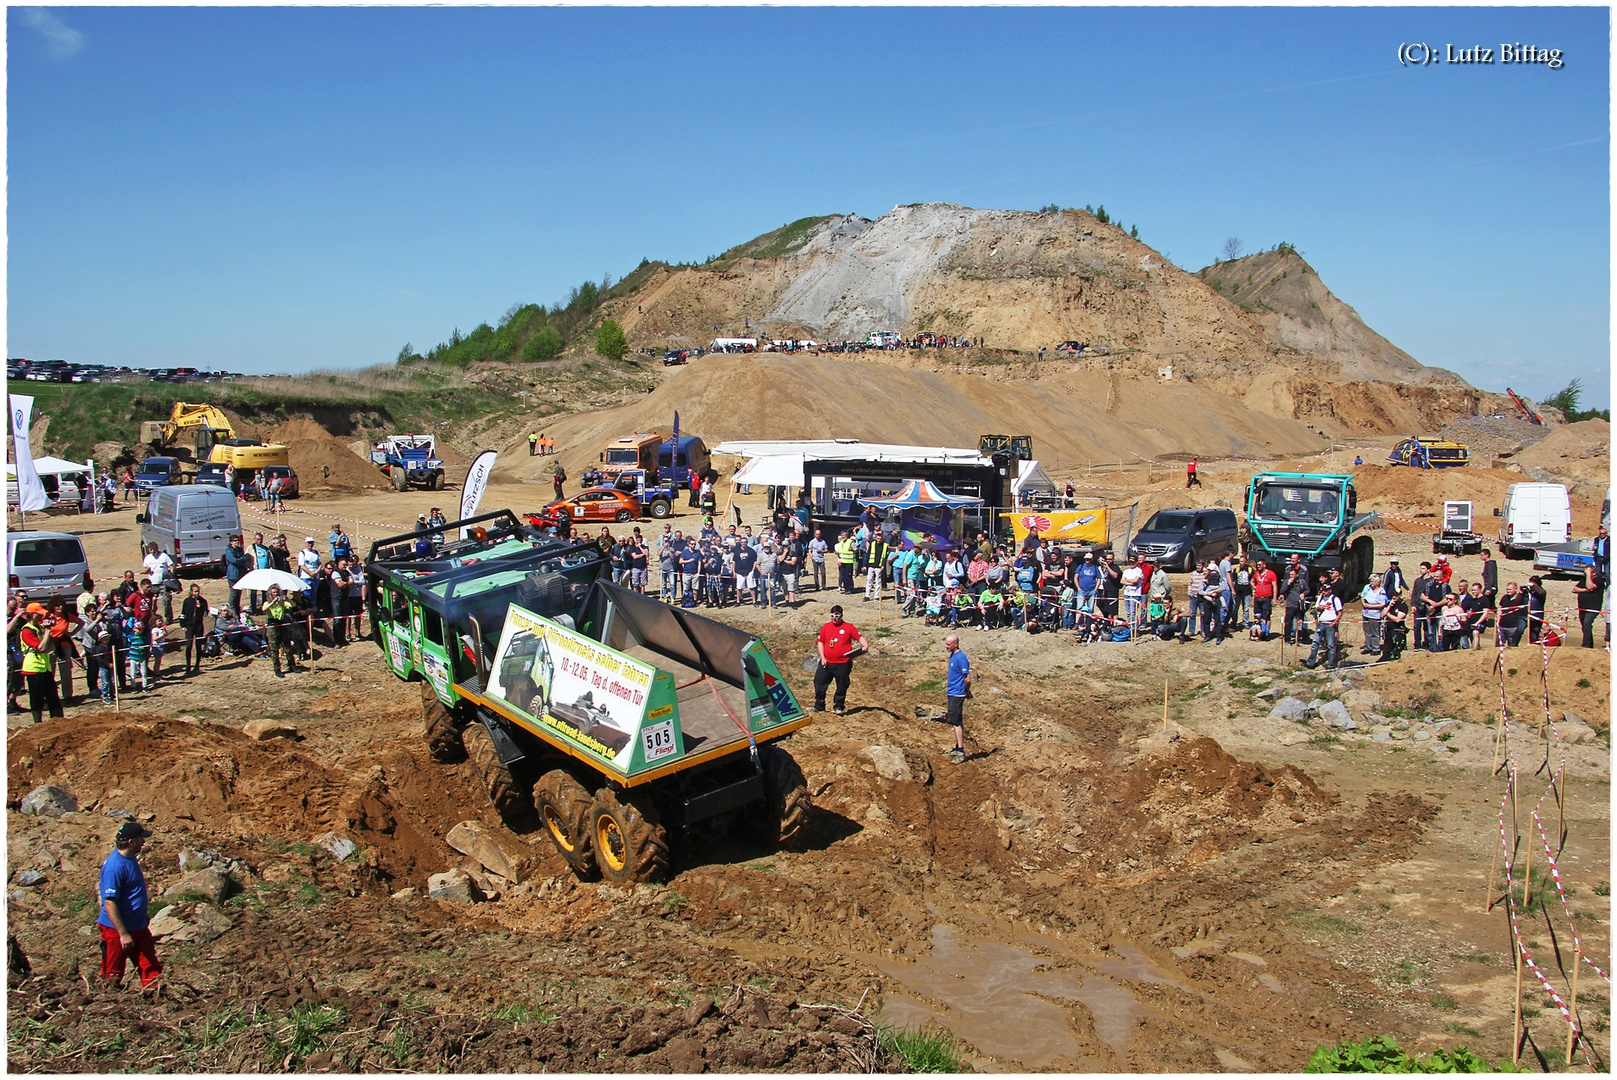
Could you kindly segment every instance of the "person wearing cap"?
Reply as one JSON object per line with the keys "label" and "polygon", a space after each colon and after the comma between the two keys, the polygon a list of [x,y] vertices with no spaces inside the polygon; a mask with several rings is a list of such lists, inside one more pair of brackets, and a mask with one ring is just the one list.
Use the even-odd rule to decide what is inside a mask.
{"label": "person wearing cap", "polygon": [[142,989],[149,987],[162,975],[163,967],[156,954],[154,939],[149,929],[148,890],[138,857],[151,833],[139,824],[128,820],[120,826],[115,837],[115,849],[101,866],[99,890],[101,910],[96,921],[101,931],[103,956],[101,977],[119,985],[125,974],[128,959],[132,956],[137,959]]}
{"label": "person wearing cap", "polygon": [[1446,589],[1452,577],[1452,569],[1449,564],[1447,555],[1439,555],[1433,569],[1433,574]]}
{"label": "person wearing cap", "polygon": [[1328,668],[1336,668],[1339,661],[1338,630],[1342,609],[1342,602],[1335,594],[1333,586],[1328,583],[1322,583],[1314,607],[1317,629],[1309,658],[1303,662],[1303,666],[1312,669],[1317,666],[1323,651],[1324,661]]}
{"label": "person wearing cap", "polygon": [[305,582],[312,584],[323,562],[314,537],[310,536],[305,538],[305,545],[297,554],[298,572]]}
{"label": "person wearing cap", "polygon": [[1361,652],[1365,654],[1382,654],[1382,619],[1388,603],[1389,594],[1383,586],[1382,574],[1373,574],[1360,593],[1364,641]]}
{"label": "person wearing cap", "polygon": [[1389,565],[1383,576],[1383,587],[1389,595],[1395,591],[1407,592],[1410,588],[1400,567],[1398,558],[1394,556],[1389,559]]}
{"label": "person wearing cap", "polygon": [[814,678],[815,699],[814,712],[824,712],[826,691],[834,681],[836,688],[833,697],[833,708],[837,715],[845,714],[847,692],[849,687],[853,659],[869,649],[868,643],[854,626],[844,621],[842,605],[838,604],[830,608],[830,620],[822,626],[817,639],[818,666]]}
{"label": "person wearing cap", "polygon": [[18,637],[22,656],[21,668],[28,691],[30,710],[35,724],[41,723],[46,710],[53,719],[64,716],[55,680],[56,647],[44,625],[48,610],[41,603],[31,602],[24,608],[24,620]]}
{"label": "person wearing cap", "polygon": [[1387,589],[1389,599],[1382,618],[1382,630],[1381,647],[1378,662],[1388,662],[1400,659],[1404,649],[1410,617],[1410,608],[1400,588]]}

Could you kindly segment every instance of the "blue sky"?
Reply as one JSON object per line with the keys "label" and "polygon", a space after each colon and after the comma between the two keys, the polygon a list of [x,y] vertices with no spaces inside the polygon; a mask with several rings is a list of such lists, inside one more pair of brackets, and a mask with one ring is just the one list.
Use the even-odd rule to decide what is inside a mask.
{"label": "blue sky", "polygon": [[[997,208],[1099,204],[1188,271],[1211,262],[1228,236],[1254,249],[1289,240],[1372,326],[1424,363],[1452,368],[1483,388],[1546,395],[1578,375],[1595,405],[1610,403],[1609,24],[1608,9],[1013,9],[8,8],[8,355],[266,372],[387,363],[406,340],[423,349],[521,302],[555,303],[581,280],[623,275],[644,257],[696,261],[800,216],[851,211],[874,217],[901,203],[940,200]],[[1458,48],[1507,42],[1564,50],[1565,65],[1399,65],[1404,42]]]}

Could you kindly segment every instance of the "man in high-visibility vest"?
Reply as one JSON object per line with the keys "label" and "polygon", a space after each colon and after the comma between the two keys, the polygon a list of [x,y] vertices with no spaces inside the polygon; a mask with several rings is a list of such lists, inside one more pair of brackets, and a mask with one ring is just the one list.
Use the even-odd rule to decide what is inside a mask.
{"label": "man in high-visibility vest", "polygon": [[537,432],[530,432],[527,439],[529,448],[529,456],[535,456],[536,447],[540,437]]}
{"label": "man in high-visibility vest", "polygon": [[265,607],[266,629],[275,676],[284,677],[281,665],[281,653],[285,650],[288,668],[292,671],[298,671],[291,620],[295,605],[282,591],[279,586],[272,585],[269,592],[269,599]]}
{"label": "man in high-visibility vest", "polygon": [[855,542],[850,532],[845,530],[841,534],[835,548],[839,572],[839,593],[850,594],[854,592],[854,567],[857,556]]}
{"label": "man in high-visibility vest", "polygon": [[25,610],[26,619],[19,636],[22,658],[21,667],[29,693],[30,707],[35,725],[42,722],[44,712],[48,709],[50,717],[59,718],[64,716],[55,680],[56,645],[43,626],[47,608],[37,602],[28,604]]}

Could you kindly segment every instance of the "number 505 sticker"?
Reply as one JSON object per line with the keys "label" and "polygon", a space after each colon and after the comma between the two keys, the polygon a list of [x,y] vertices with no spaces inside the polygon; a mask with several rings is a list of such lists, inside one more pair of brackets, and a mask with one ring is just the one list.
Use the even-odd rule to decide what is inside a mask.
{"label": "number 505 sticker", "polygon": [[672,719],[644,728],[642,734],[645,758],[648,763],[674,754],[676,750]]}

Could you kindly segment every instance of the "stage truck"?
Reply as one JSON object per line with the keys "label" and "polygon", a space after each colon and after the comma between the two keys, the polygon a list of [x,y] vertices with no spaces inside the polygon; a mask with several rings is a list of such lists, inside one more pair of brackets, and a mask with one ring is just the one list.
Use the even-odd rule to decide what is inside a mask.
{"label": "stage truck", "polygon": [[538,818],[577,876],[625,884],[661,878],[668,872],[671,848],[692,848],[714,834],[737,833],[766,846],[790,846],[802,837],[810,802],[803,773],[779,740],[810,722],[762,643],[750,634],[610,584],[607,563],[594,543],[558,540],[503,510],[445,525],[441,546],[412,533],[377,540],[366,558],[369,612],[388,666],[398,679],[421,682],[424,710],[423,734],[434,759],[448,763],[469,756],[499,814],[513,825]]}

